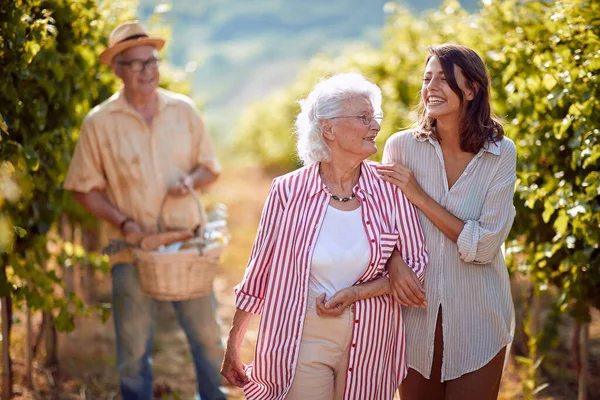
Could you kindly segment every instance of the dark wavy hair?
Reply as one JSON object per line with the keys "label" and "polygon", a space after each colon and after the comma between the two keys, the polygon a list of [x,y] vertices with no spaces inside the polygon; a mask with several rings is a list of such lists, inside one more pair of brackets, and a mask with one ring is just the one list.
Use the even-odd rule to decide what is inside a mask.
{"label": "dark wavy hair", "polygon": [[[504,130],[499,120],[491,111],[490,96],[490,80],[489,73],[481,57],[473,50],[465,46],[454,44],[443,44],[438,46],[431,46],[425,64],[426,65],[432,57],[436,56],[441,64],[446,80],[450,87],[457,95],[462,106],[465,100],[462,92],[457,82],[454,70],[455,65],[460,68],[468,84],[475,94],[474,98],[468,102],[460,123],[460,144],[462,151],[476,153],[488,142],[494,143],[502,139],[504,135]],[[442,141],[436,129],[436,118],[428,117],[422,98],[418,107],[418,117],[416,135],[429,135],[438,141]]]}

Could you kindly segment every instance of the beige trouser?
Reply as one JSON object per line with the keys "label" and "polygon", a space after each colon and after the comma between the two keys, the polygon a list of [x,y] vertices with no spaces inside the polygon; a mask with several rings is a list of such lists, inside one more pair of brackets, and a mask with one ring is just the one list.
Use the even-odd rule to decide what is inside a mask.
{"label": "beige trouser", "polygon": [[352,335],[354,315],[354,306],[348,307],[340,317],[328,317],[316,315],[315,297],[314,293],[309,293],[306,314],[296,370],[292,385],[285,400],[337,400],[343,398],[346,375],[348,365],[349,347]]}

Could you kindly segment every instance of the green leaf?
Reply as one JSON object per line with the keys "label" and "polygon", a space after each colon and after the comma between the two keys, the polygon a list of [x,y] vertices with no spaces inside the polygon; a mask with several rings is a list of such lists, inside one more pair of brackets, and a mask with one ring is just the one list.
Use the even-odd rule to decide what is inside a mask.
{"label": "green leaf", "polygon": [[542,82],[543,85],[548,91],[552,91],[556,85],[557,83],[557,81],[552,75],[548,74],[544,74]]}
{"label": "green leaf", "polygon": [[112,305],[109,303],[102,303],[99,307],[101,319],[102,323],[106,323],[110,317],[112,313]]}
{"label": "green leaf", "polygon": [[569,108],[569,114],[573,116],[582,116],[581,105],[577,103],[573,103]]}
{"label": "green leaf", "polygon": [[560,209],[558,217],[554,223],[554,227],[558,233],[559,233],[564,236],[566,234],[568,226],[569,220],[569,218],[566,213],[564,209]]}
{"label": "green leaf", "polygon": [[20,238],[24,238],[27,234],[27,231],[23,228],[18,226],[14,226],[14,232],[16,236]]}
{"label": "green leaf", "polygon": [[544,211],[542,215],[542,218],[545,223],[548,223],[551,217],[554,213],[556,209],[556,207],[551,201],[547,199],[544,203]]}
{"label": "green leaf", "polygon": [[533,360],[530,358],[525,357],[516,355],[514,360],[521,364],[529,366],[532,366],[533,364]]}
{"label": "green leaf", "polygon": [[[0,112],[0,130],[6,134],[8,134],[8,127],[4,119],[3,118],[2,114]],[[1,135],[0,138],[1,140]]]}
{"label": "green leaf", "polygon": [[70,332],[75,328],[75,324],[74,315],[70,312],[65,309],[61,309],[57,317],[54,322],[56,327],[58,331],[63,332]]}

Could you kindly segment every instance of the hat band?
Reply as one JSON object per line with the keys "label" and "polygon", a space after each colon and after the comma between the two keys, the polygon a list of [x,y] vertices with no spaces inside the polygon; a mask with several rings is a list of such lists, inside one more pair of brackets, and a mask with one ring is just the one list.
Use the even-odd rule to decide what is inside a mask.
{"label": "hat band", "polygon": [[133,40],[140,38],[146,38],[149,36],[146,34],[137,34],[125,38],[116,43],[120,43],[128,41]]}

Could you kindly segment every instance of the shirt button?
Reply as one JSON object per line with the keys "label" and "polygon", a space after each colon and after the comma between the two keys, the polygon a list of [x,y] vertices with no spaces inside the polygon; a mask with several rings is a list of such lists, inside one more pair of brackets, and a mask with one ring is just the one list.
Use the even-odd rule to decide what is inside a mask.
{"label": "shirt button", "polygon": [[370,266],[374,266],[375,263],[373,261],[370,265]]}
{"label": "shirt button", "polygon": [[369,225],[370,223],[369,219],[368,221],[367,219],[366,224]]}
{"label": "shirt button", "polygon": [[356,344],[353,343],[352,346],[354,349],[356,346]]}
{"label": "shirt button", "polygon": [[371,243],[375,243],[375,240],[373,239],[371,239]]}
{"label": "shirt button", "polygon": [[352,367],[348,368],[348,371],[351,372],[352,372]]}
{"label": "shirt button", "polygon": [[356,318],[355,323],[358,324],[359,322],[358,318],[357,320]]}

